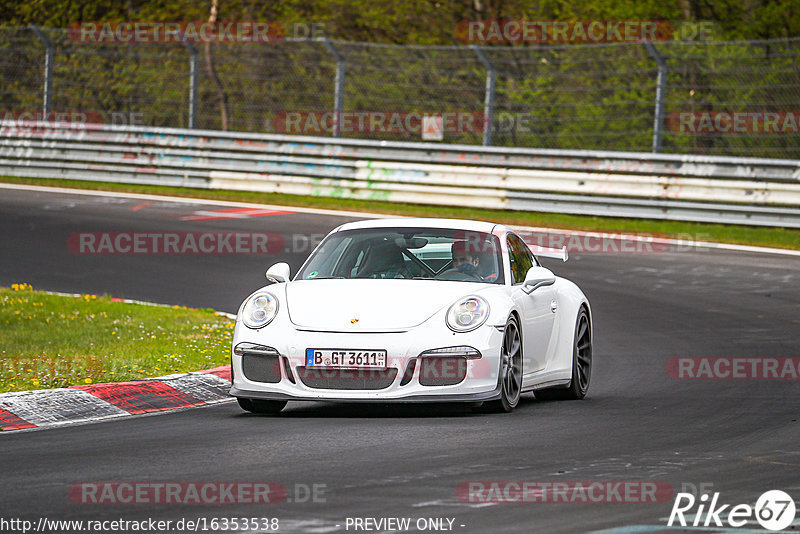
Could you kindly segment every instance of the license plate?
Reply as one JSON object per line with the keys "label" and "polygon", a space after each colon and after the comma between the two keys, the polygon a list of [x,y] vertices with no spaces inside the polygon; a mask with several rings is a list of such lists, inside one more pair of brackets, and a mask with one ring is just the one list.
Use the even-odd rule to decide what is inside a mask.
{"label": "license plate", "polygon": [[312,349],[310,348],[306,350],[306,367],[327,368],[386,368],[387,354],[386,350],[355,350],[333,349]]}

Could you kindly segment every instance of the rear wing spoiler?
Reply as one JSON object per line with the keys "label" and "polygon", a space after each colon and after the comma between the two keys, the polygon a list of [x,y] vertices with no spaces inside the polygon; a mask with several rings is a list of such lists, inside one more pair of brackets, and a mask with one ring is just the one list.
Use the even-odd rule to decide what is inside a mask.
{"label": "rear wing spoiler", "polygon": [[565,263],[568,259],[568,253],[567,248],[568,247],[564,246],[560,249],[536,246],[531,247],[531,252],[536,256],[556,259],[560,259]]}

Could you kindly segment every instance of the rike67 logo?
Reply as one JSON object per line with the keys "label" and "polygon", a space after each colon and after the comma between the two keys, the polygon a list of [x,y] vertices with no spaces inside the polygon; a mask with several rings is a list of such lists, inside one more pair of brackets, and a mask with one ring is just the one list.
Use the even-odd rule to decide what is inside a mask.
{"label": "rike67 logo", "polygon": [[690,493],[677,493],[675,501],[667,525],[671,527],[677,522],[681,526],[724,527],[726,522],[729,527],[741,527],[756,520],[765,530],[778,531],[783,530],[792,525],[796,514],[796,506],[794,500],[785,492],[778,490],[770,490],[761,495],[754,506],[747,504],[740,504],[733,506],[729,504],[719,504],[720,492],[715,492],[709,501],[709,494],[703,494],[697,499]]}

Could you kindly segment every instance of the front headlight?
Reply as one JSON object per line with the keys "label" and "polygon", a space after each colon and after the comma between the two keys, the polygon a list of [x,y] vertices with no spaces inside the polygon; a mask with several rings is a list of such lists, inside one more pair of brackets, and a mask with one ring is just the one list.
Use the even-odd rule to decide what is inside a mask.
{"label": "front headlight", "polygon": [[489,313],[489,305],[487,301],[480,297],[476,296],[468,296],[454,303],[449,309],[446,316],[446,321],[449,328],[456,332],[467,332],[475,329],[482,325],[488,317]]}
{"label": "front headlight", "polygon": [[245,325],[252,329],[262,328],[268,324],[275,318],[278,308],[278,301],[276,297],[269,293],[264,292],[257,293],[249,298],[242,310],[242,319]]}

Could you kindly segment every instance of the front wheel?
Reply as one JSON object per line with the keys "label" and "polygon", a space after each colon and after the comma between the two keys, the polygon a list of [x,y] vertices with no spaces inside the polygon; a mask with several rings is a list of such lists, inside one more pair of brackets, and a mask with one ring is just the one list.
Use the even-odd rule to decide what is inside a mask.
{"label": "front wheel", "polygon": [[257,399],[237,398],[239,406],[246,411],[257,414],[278,414],[286,405],[288,401],[281,401]]}
{"label": "front wheel", "polygon": [[500,399],[491,402],[488,407],[493,412],[511,412],[518,405],[521,393],[523,367],[521,337],[516,317],[510,316],[504,330],[503,342],[501,347],[500,376],[501,395]]}
{"label": "front wheel", "polygon": [[546,400],[576,400],[583,399],[588,391],[592,366],[592,338],[591,325],[588,314],[585,308],[581,308],[577,317],[573,347],[572,378],[567,388],[536,390],[535,395],[537,399]]}

